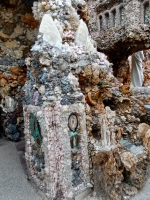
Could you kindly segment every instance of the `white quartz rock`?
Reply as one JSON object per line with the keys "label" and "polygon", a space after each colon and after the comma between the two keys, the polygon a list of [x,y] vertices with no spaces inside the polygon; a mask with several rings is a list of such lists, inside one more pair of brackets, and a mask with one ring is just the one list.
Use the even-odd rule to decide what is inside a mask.
{"label": "white quartz rock", "polygon": [[[2,107],[3,111],[6,112],[13,112],[15,109],[16,104],[14,99],[12,97],[8,96],[6,96],[4,101],[1,103],[0,107]],[[4,107],[3,105],[4,102]]]}
{"label": "white quartz rock", "polygon": [[57,5],[61,6],[62,4],[62,0],[56,0]]}
{"label": "white quartz rock", "polygon": [[92,53],[96,53],[96,50],[93,45],[92,42],[91,42],[89,37],[87,37],[87,40],[86,45],[87,51],[90,51]]}
{"label": "white quartz rock", "polygon": [[76,32],[75,39],[75,43],[79,46],[86,46],[89,33],[88,30],[87,26],[83,20],[81,18],[80,23]]}
{"label": "white quartz rock", "polygon": [[88,51],[92,53],[95,53],[96,51],[96,50],[93,45],[91,41],[89,36],[89,32],[87,26],[83,20],[81,18],[79,26],[76,32],[75,39],[75,43],[79,46],[85,46],[87,50]]}
{"label": "white quartz rock", "polygon": [[37,113],[37,117],[42,117],[42,111],[38,111]]}
{"label": "white quartz rock", "polygon": [[41,85],[38,90],[40,94],[44,94],[45,92],[45,85]]}
{"label": "white quartz rock", "polygon": [[35,43],[31,49],[31,51],[40,51],[41,47],[38,43],[39,42],[35,42]]}
{"label": "white quartz rock", "polygon": [[78,79],[73,75],[70,73],[68,75],[68,79],[73,89],[73,91],[76,91],[79,85]]}
{"label": "white quartz rock", "polygon": [[59,21],[56,19],[54,21],[56,25],[61,36],[63,36],[63,30],[62,26],[61,26]]}
{"label": "white quartz rock", "polygon": [[66,6],[70,7],[71,5],[71,0],[66,0],[65,2]]}
{"label": "white quartz rock", "polygon": [[51,45],[53,46],[57,43],[61,43],[62,41],[62,39],[59,32],[57,27],[50,14],[44,14],[44,15],[41,22],[39,30],[39,32],[43,34],[43,41],[47,42]]}

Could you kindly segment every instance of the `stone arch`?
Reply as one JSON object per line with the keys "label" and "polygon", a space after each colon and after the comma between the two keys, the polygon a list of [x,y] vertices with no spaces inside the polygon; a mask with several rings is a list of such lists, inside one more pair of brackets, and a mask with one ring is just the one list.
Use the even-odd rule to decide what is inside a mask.
{"label": "stone arch", "polygon": [[101,14],[98,19],[99,23],[98,22],[99,26],[99,31],[102,32],[103,30],[103,18]]}
{"label": "stone arch", "polygon": [[[114,74],[118,79],[118,80],[124,84],[130,84],[131,82],[131,74],[132,64],[132,60],[131,58],[132,54],[136,52],[135,50],[133,53],[128,56],[130,57],[125,58],[120,61],[116,63],[115,63],[113,68],[114,70]],[[146,55],[146,52],[149,52],[147,53],[150,58],[149,54],[150,50],[149,48],[148,50],[144,50],[145,59],[144,59],[142,63],[143,63],[142,68],[143,66],[143,71],[144,77],[143,86],[149,86],[150,82],[146,80],[150,78],[149,76],[149,72],[148,68],[149,68],[146,63],[148,63],[147,60],[148,59]],[[141,49],[138,51],[142,51],[144,49]]]}

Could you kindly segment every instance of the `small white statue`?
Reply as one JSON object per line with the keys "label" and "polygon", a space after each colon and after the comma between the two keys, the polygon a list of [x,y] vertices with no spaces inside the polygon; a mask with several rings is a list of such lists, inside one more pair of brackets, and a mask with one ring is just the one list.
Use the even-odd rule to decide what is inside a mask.
{"label": "small white statue", "polygon": [[144,79],[142,64],[142,60],[143,61],[145,57],[144,56],[143,51],[139,51],[137,52],[132,55],[132,64],[131,79],[132,83],[134,87],[142,87]]}
{"label": "small white statue", "polygon": [[106,107],[105,110],[106,111],[102,118],[101,125],[101,136],[102,146],[105,147],[109,147],[116,144],[115,135],[114,124],[116,115],[115,111],[113,111],[109,108],[111,107]]}

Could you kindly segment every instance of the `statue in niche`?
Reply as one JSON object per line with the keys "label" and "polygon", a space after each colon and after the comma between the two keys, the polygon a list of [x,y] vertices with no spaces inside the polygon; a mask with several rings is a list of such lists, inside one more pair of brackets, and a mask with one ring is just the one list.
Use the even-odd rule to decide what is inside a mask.
{"label": "statue in niche", "polygon": [[115,111],[113,111],[109,108],[111,107],[106,107],[105,109],[105,113],[102,117],[101,124],[101,138],[102,146],[104,147],[108,147],[116,144],[115,136],[114,124],[116,113],[115,115]]}
{"label": "statue in niche", "polygon": [[145,57],[144,56],[143,51],[139,51],[135,53],[132,56],[132,64],[131,77],[131,81],[134,87],[142,87],[144,79],[142,64],[142,60],[143,61]]}

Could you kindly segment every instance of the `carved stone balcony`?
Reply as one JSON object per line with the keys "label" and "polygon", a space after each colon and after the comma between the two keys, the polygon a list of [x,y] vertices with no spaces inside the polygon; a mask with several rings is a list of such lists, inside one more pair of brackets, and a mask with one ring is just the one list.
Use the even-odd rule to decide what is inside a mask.
{"label": "carved stone balcony", "polygon": [[101,0],[93,2],[89,0],[89,13],[90,17],[89,28],[91,34],[94,40],[96,40],[98,49],[103,52],[107,54],[112,62],[126,58],[133,53],[140,50],[149,49],[150,47],[150,0],[108,0]]}

